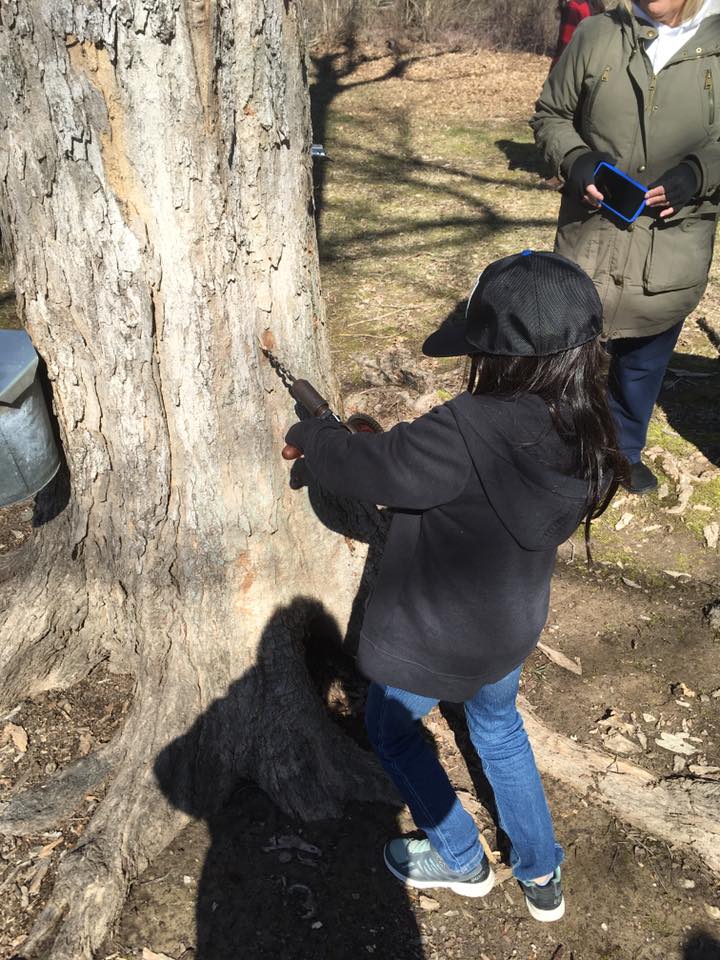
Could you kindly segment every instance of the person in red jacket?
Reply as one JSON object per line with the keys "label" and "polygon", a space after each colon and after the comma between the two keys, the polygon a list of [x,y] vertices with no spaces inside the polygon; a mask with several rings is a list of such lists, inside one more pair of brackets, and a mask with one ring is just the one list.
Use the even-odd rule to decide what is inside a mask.
{"label": "person in red jacket", "polygon": [[604,12],[605,8],[603,0],[559,0],[558,9],[560,18],[559,35],[555,54],[551,62],[551,71],[570,41],[576,28],[583,19],[594,14]]}

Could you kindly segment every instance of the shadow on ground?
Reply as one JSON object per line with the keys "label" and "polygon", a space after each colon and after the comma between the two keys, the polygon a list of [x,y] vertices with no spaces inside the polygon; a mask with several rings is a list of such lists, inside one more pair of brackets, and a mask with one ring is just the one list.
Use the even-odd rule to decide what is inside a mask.
{"label": "shadow on ground", "polygon": [[720,392],[720,359],[676,352],[671,359],[659,400],[660,407],[664,410],[669,425],[683,438],[699,450],[711,463],[720,466],[720,408],[717,403]]}
{"label": "shadow on ground", "polygon": [[[341,819],[303,823],[280,810],[252,783],[242,782],[226,804],[219,805],[215,785],[227,781],[227,767],[233,760],[233,742],[244,740],[236,719],[244,710],[242,704],[256,701],[258,689],[274,682],[272,667],[279,657],[292,663],[292,653],[279,651],[288,624],[304,616],[309,629],[317,622],[323,637],[328,619],[321,605],[298,599],[288,608],[279,608],[265,627],[255,667],[231,686],[226,697],[216,700],[183,736],[171,743],[156,759],[155,770],[159,784],[171,803],[207,826],[206,855],[195,887],[196,868],[182,866],[193,880],[195,931],[186,933],[186,943],[193,946],[193,960],[235,960],[239,957],[346,960],[373,953],[408,960],[423,958],[418,928],[404,888],[387,874],[382,862],[382,845],[398,832],[396,808],[379,804],[347,810]],[[162,929],[165,910],[178,910],[177,892],[170,889],[168,901],[159,903],[155,891],[151,911]],[[312,793],[312,757],[300,762],[288,743],[289,760]],[[291,776],[280,753],[269,761],[280,784]],[[320,683],[321,696],[342,681],[326,669]],[[142,914],[152,901],[136,896],[133,907]],[[277,710],[283,711],[282,691],[278,689]],[[315,642],[309,633],[304,640],[312,647]]]}
{"label": "shadow on ground", "polygon": [[720,941],[708,932],[701,930],[693,932],[683,947],[682,960],[720,960]]}
{"label": "shadow on ground", "polygon": [[495,144],[506,156],[509,170],[519,170],[539,176],[547,176],[549,168],[541,153],[534,143],[522,142],[506,139],[498,139]]}
{"label": "shadow on ground", "polygon": [[[316,159],[314,166],[315,212],[322,261],[326,263],[348,258],[355,260],[363,256],[374,257],[401,252],[405,256],[431,251],[437,244],[435,233],[439,230],[453,230],[452,236],[444,236],[444,248],[470,247],[492,232],[527,227],[553,227],[555,220],[546,216],[515,218],[477,195],[478,186],[509,187],[522,191],[535,191],[538,185],[506,177],[488,176],[419,156],[412,152],[409,120],[402,110],[393,115],[393,144],[374,142],[372,129],[367,129],[367,140],[355,138],[352,143],[336,142],[329,153],[351,147],[353,156],[343,156],[343,169],[355,179],[365,181],[369,190],[387,181],[392,182],[398,192],[408,187],[427,195],[428,199],[457,200],[460,207],[470,207],[470,213],[459,212],[455,215],[408,220],[407,211],[393,214],[387,207],[382,222],[372,225],[362,224],[360,229],[340,238],[324,236],[323,225],[326,202],[327,161]],[[359,53],[353,42],[349,41],[341,51],[328,53],[314,59],[315,79],[311,87],[313,139],[322,144],[326,140],[329,114],[339,96],[357,87],[379,83],[394,78],[403,78],[411,64],[439,56],[434,54],[410,57],[395,53],[390,56],[388,68],[375,78],[351,80],[361,66],[371,60],[383,60],[389,57],[369,57]],[[546,172],[534,145],[502,140],[496,143],[510,158],[509,170],[520,169],[539,175]],[[456,179],[463,180],[467,190],[457,185]]]}

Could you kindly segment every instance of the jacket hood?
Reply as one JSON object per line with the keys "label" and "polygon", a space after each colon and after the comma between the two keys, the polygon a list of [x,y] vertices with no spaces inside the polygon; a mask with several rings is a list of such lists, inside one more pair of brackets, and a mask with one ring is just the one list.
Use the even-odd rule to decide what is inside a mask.
{"label": "jacket hood", "polygon": [[503,525],[520,546],[529,550],[551,549],[568,539],[582,520],[587,504],[587,482],[573,475],[574,457],[572,449],[556,432],[545,402],[538,395],[527,394],[511,398],[465,393],[448,403],[490,504]]}

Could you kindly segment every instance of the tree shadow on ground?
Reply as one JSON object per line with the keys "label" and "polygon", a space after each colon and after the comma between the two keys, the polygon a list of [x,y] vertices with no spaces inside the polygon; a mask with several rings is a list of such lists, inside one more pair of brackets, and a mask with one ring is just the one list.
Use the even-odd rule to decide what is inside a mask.
{"label": "tree shadow on ground", "polygon": [[[393,123],[397,151],[373,144],[354,141],[349,145],[359,158],[343,158],[344,167],[351,173],[368,181],[368,186],[390,180],[400,188],[404,187],[457,200],[473,209],[470,214],[408,222],[405,217],[389,219],[376,229],[369,230],[364,227],[352,235],[339,240],[325,238],[322,228],[325,200],[327,161],[317,160],[314,165],[315,216],[322,261],[329,262],[347,258],[346,246],[360,240],[369,256],[378,257],[391,251],[386,244],[396,238],[400,241],[404,256],[434,248],[437,242],[433,237],[408,244],[408,231],[417,237],[444,228],[453,228],[461,234],[451,241],[444,241],[446,247],[472,244],[490,230],[514,229],[518,226],[538,227],[555,225],[553,218],[533,217],[519,220],[508,216],[477,196],[473,189],[483,185],[505,186],[524,191],[537,190],[537,184],[519,182],[513,178],[491,177],[416,156],[410,148],[408,123],[404,111],[400,110]],[[414,63],[441,55],[436,53],[410,57],[395,52],[387,69],[374,78],[351,80],[352,75],[365,63],[386,57],[367,57],[359,52],[353,39],[349,39],[343,49],[314,58],[315,80],[311,85],[311,103],[313,140],[325,144],[331,105],[341,94],[358,87],[404,77],[408,68]],[[511,144],[517,156],[521,155],[526,166],[511,164],[510,169],[528,169],[530,150],[535,158],[530,172],[542,174],[546,172],[534,145],[498,140],[498,147]],[[462,178],[469,189],[462,190],[450,178]],[[442,174],[442,180],[422,179],[425,174]],[[331,146],[330,159],[335,149],[340,149],[346,144],[338,143]],[[356,252],[349,255],[353,260],[361,256]]]}
{"label": "tree shadow on ground", "polygon": [[683,946],[682,960],[720,960],[720,941],[711,934],[701,929],[693,931]]}
{"label": "tree shadow on ground", "polygon": [[[331,104],[343,93],[358,87],[404,77],[409,67],[415,63],[442,56],[447,51],[442,51],[420,55],[410,55],[399,48],[389,47],[389,52],[381,56],[368,56],[358,49],[354,22],[350,20],[346,25],[346,41],[341,49],[312,58],[315,71],[315,80],[310,86],[311,108],[311,119],[314,142],[325,144],[328,120]],[[319,159],[313,166],[313,175],[315,199],[316,225],[319,238],[321,233],[326,177],[325,161]],[[378,77],[346,82],[363,64],[387,59],[389,65]]]}
{"label": "tree shadow on ground", "polygon": [[499,139],[494,144],[506,155],[509,170],[521,170],[542,177],[547,175],[548,166],[537,146],[533,143],[516,141],[508,139]]}
{"label": "tree shadow on ground", "polygon": [[720,359],[676,352],[671,359],[658,402],[665,413],[670,427],[700,451],[711,463],[720,466],[720,409],[717,402],[720,391]]}

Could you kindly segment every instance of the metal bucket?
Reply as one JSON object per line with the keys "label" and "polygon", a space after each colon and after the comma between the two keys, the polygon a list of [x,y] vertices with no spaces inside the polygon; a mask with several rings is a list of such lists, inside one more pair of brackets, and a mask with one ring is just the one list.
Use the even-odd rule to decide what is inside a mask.
{"label": "metal bucket", "polygon": [[27,334],[19,330],[0,330],[0,507],[30,498],[42,489],[55,475],[61,464],[41,386],[37,377],[38,357]]}

